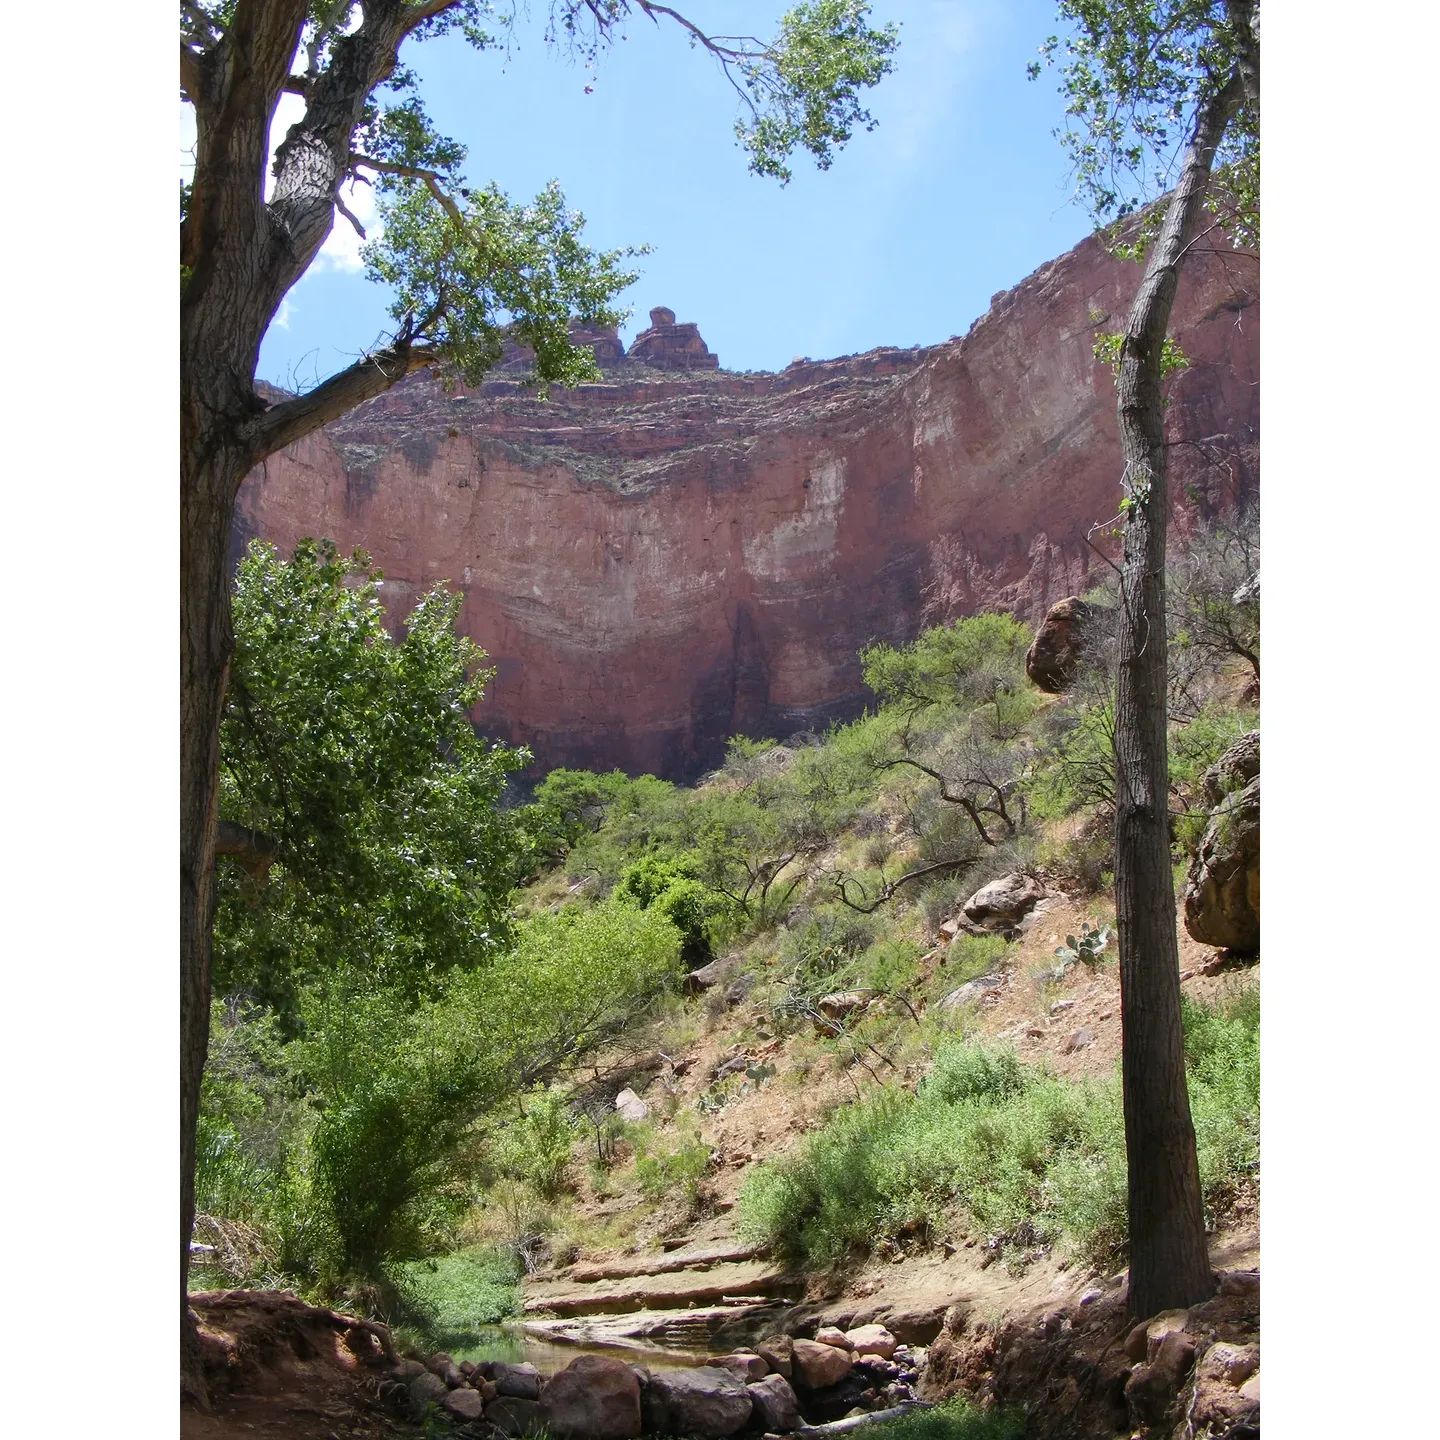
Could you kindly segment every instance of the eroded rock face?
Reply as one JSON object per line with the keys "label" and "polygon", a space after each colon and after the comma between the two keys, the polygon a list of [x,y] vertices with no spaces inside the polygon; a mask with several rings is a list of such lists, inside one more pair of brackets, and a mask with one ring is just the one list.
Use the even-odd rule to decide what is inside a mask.
{"label": "eroded rock face", "polygon": [[[484,732],[533,748],[542,767],[569,765],[689,778],[718,763],[728,734],[789,735],[857,714],[867,699],[857,652],[870,642],[907,643],[926,625],[993,608],[1038,622],[1058,598],[1085,592],[1100,561],[1084,538],[1095,522],[1116,513],[1120,470],[1113,377],[1092,355],[1095,331],[1125,313],[1141,272],[1089,239],[996,299],[965,337],[920,351],[891,349],[749,376],[716,370],[700,336],[661,314],[625,356],[611,333],[576,335],[594,346],[605,380],[538,401],[520,385],[526,359],[518,350],[478,389],[447,396],[433,378],[418,375],[260,465],[240,490],[234,544],[259,535],[286,551],[308,534],[367,549],[385,574],[383,593],[397,623],[430,585],[448,579],[463,594],[460,627],[489,653],[497,673],[474,717]],[[1171,325],[1192,364],[1176,380],[1167,419],[1178,532],[1258,486],[1258,296],[1253,279],[1223,256],[1194,255],[1185,270]],[[1185,440],[1209,437],[1205,457]]]}
{"label": "eroded rock face", "polygon": [[1258,954],[1260,942],[1260,807],[1259,732],[1255,730],[1234,743],[1207,772],[1203,784],[1204,797],[1213,809],[1188,873],[1183,898],[1185,928],[1195,940],[1246,955]]}

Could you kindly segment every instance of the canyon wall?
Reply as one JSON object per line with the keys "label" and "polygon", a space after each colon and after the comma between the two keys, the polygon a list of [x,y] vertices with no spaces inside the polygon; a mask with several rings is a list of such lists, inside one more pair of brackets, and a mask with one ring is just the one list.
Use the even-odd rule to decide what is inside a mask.
{"label": "canyon wall", "polygon": [[[785,734],[858,713],[866,698],[856,652],[871,641],[906,642],[926,624],[998,607],[1035,621],[1056,598],[1085,589],[1116,543],[1103,533],[1120,500],[1113,376],[1091,354],[1097,331],[1119,330],[1140,273],[1089,239],[995,300],[966,336],[928,349],[888,350],[758,374],[721,371],[694,326],[660,307],[628,356],[613,332],[588,331],[604,380],[539,401],[521,383],[526,359],[516,351],[480,388],[447,395],[429,375],[413,378],[258,467],[240,491],[234,547],[257,535],[287,549],[306,534],[368,550],[385,574],[383,593],[396,618],[429,586],[448,580],[463,592],[462,629],[487,651],[498,672],[474,718],[483,731],[532,747],[542,769],[564,764],[689,778],[718,762],[727,734]],[[1170,383],[1171,482],[1180,530],[1258,490],[1258,274],[1254,260],[1217,250],[1189,260],[1171,325],[1191,364]]]}

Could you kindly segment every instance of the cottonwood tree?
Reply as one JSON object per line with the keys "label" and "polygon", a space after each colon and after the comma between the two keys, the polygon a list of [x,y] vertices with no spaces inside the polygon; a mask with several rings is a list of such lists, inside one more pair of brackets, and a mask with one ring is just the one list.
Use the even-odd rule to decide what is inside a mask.
{"label": "cottonwood tree", "polygon": [[[180,85],[195,117],[194,173],[181,192],[180,442],[181,456],[181,1157],[180,1288],[184,1385],[204,1395],[186,1292],[194,1198],[194,1137],[208,1032],[217,824],[218,737],[232,646],[227,563],[236,491],[252,466],[420,368],[437,367],[474,382],[498,356],[506,333],[533,349],[538,380],[570,384],[594,375],[592,356],[569,345],[567,322],[616,323],[614,300],[631,278],[617,252],[598,253],[583,244],[581,222],[553,186],[527,206],[463,179],[464,148],[436,131],[426,117],[417,76],[400,58],[406,45],[456,32],[484,51],[518,20],[516,0],[184,0],[180,6]],[[593,58],[631,22],[671,23],[718,61],[745,103],[736,129],[756,172],[786,179],[788,156],[803,148],[824,168],[857,127],[872,124],[858,97],[889,70],[897,33],[868,26],[865,0],[810,0],[785,13],[774,40],[706,35],[675,9],[646,0],[550,0],[545,37]],[[260,343],[287,293],[313,261],[337,217],[350,224],[340,186],[357,178],[381,191],[384,237],[366,249],[370,275],[392,289],[394,331],[355,363],[302,395],[269,400],[254,385]],[[305,110],[270,156],[270,130],[281,95],[299,95]]]}
{"label": "cottonwood tree", "polygon": [[[1048,61],[1060,54],[1070,127],[1065,135],[1084,200],[1147,265],[1119,342],[1118,415],[1123,461],[1123,554],[1117,627],[1115,870],[1122,992],[1123,1096],[1127,1151],[1130,1254],[1129,1308],[1137,1317],[1196,1303],[1213,1292],[1184,1062],[1175,907],[1168,828],[1167,677],[1165,561],[1168,508],[1162,381],[1169,356],[1166,332],[1183,261],[1199,244],[1258,244],[1259,76],[1259,6],[1256,0],[1059,0],[1060,15],[1074,27],[1065,44],[1053,37],[1041,50]],[[1145,211],[1144,201],[1165,189],[1169,194]]]}

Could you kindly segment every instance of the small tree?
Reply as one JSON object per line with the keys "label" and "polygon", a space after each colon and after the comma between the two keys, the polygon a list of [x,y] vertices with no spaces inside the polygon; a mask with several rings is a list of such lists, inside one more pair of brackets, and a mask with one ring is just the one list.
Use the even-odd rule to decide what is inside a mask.
{"label": "small tree", "polygon": [[[1064,49],[1063,88],[1073,126],[1064,137],[1075,160],[1081,192],[1101,221],[1125,222],[1156,189],[1174,188],[1125,233],[1131,252],[1149,257],[1119,345],[1118,416],[1123,460],[1124,545],[1117,630],[1116,761],[1116,889],[1122,984],[1123,1080],[1131,1267],[1128,1305],[1137,1316],[1196,1303],[1212,1292],[1194,1136],[1185,1077],[1174,894],[1169,843],[1165,562],[1168,510],[1162,381],[1173,350],[1166,333],[1183,260],[1197,242],[1208,197],[1238,243],[1258,240],[1259,6],[1256,0],[1059,0],[1060,15],[1075,28]],[[1061,50],[1054,37],[1042,49],[1048,60]],[[1205,233],[1220,234],[1219,219]]]}
{"label": "small tree", "polygon": [[[597,253],[582,243],[582,222],[552,186],[527,207],[463,181],[464,147],[436,132],[426,116],[415,74],[400,61],[402,46],[456,31],[482,51],[517,17],[514,0],[180,0],[181,95],[195,110],[194,179],[182,188],[180,240],[181,820],[180,828],[181,1154],[180,1279],[183,1387],[203,1399],[198,1350],[186,1300],[194,1195],[195,1136],[209,1024],[218,816],[219,735],[232,651],[228,557],[236,492],[253,466],[416,370],[432,366],[475,383],[495,359],[506,331],[533,349],[538,381],[571,384],[595,375],[593,356],[569,345],[568,322],[618,323],[614,300],[632,279],[618,252]],[[808,0],[785,14],[774,41],[708,36],[674,9],[645,0],[549,0],[547,37],[594,55],[634,19],[674,22],[722,65],[747,106],[737,129],[757,172],[788,179],[787,156],[803,147],[824,167],[856,128],[872,123],[857,97],[889,71],[897,32],[869,27],[865,0]],[[394,330],[368,354],[305,394],[269,402],[254,387],[260,344],[283,299],[316,257],[338,214],[352,224],[339,192],[352,179],[365,179],[381,190],[385,236],[366,250],[370,275],[392,287]],[[270,160],[270,127],[282,92],[300,95],[305,109]]]}

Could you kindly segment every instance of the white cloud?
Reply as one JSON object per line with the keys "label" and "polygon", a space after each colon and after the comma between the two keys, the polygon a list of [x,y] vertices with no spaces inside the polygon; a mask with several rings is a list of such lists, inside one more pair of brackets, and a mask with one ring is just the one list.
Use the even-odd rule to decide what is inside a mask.
{"label": "white cloud", "polygon": [[292,306],[288,298],[284,298],[278,311],[271,322],[272,326],[288,330],[291,318],[297,308]]}

